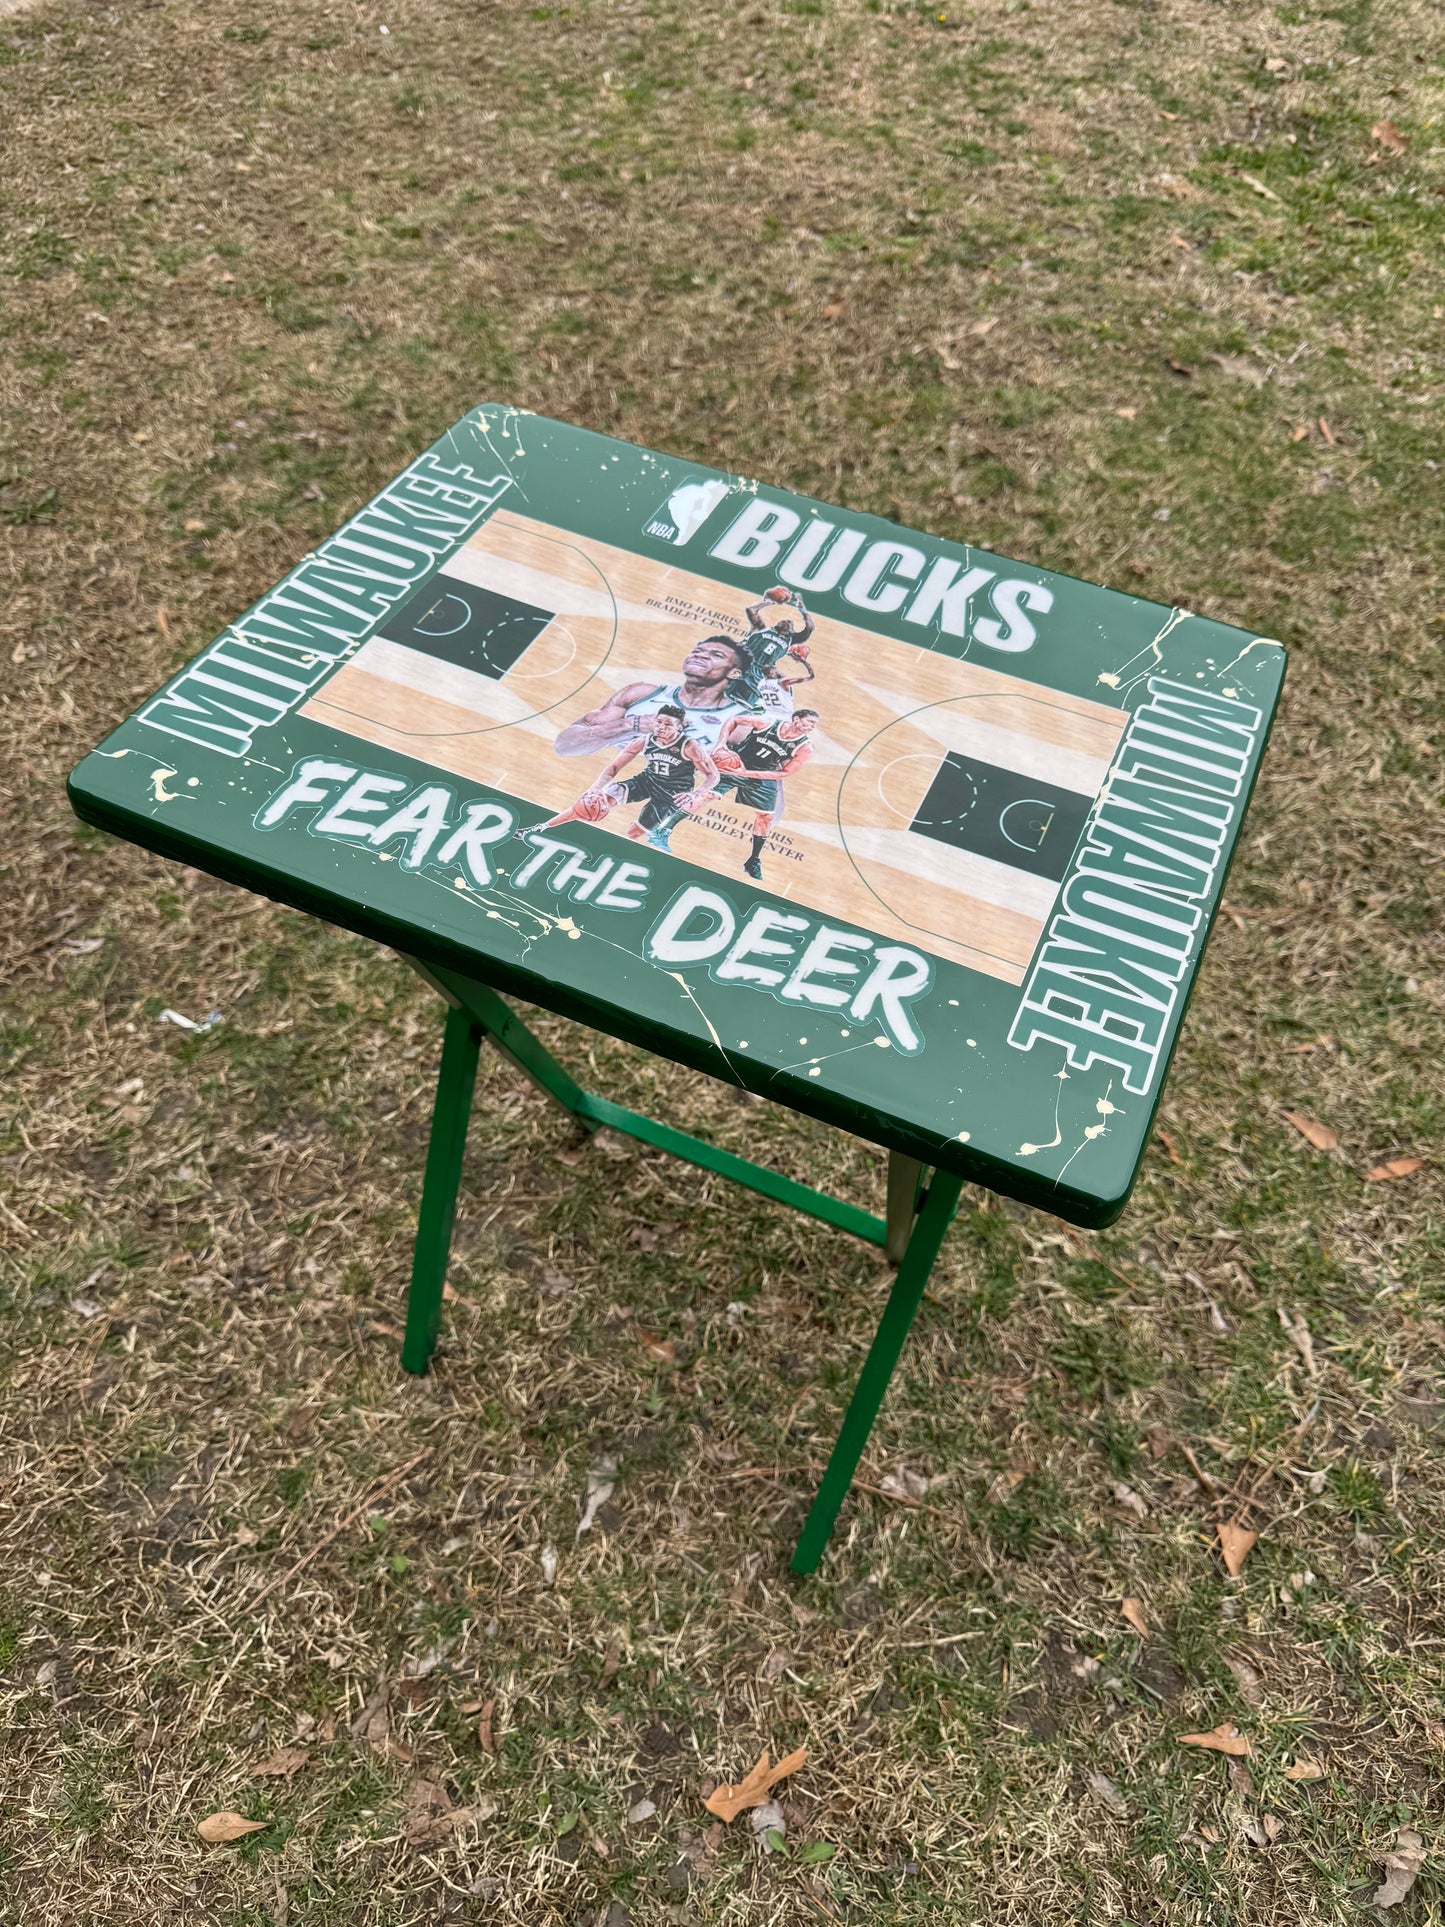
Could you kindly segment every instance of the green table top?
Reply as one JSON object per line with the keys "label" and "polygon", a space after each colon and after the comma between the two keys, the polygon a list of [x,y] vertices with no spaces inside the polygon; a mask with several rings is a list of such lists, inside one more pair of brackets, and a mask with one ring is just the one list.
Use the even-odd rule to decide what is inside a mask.
{"label": "green table top", "polygon": [[1270,639],[507,408],[475,408],[119,727],[72,775],[69,794],[86,821],[1084,1224],[1111,1222],[1131,1188],[1277,703],[1286,654]]}

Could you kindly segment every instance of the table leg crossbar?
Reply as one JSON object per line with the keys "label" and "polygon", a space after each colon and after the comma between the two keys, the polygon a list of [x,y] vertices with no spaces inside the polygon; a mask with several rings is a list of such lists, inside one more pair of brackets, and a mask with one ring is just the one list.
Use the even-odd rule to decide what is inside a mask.
{"label": "table leg crossbar", "polygon": [[583,1090],[496,992],[463,978],[407,960],[446,1000],[448,1006],[402,1348],[402,1368],[413,1374],[425,1373],[436,1341],[480,1047],[484,1037],[590,1133],[607,1126],[881,1246],[899,1270],[792,1561],[797,1573],[816,1570],[851,1482],[957,1204],[963,1180],[890,1153],[886,1219]]}

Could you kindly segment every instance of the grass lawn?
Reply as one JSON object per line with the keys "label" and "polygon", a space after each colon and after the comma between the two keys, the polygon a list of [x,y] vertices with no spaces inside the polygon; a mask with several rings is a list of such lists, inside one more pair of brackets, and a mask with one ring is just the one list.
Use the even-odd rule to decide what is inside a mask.
{"label": "grass lawn", "polygon": [[[1445,476],[1445,34],[1428,0],[783,0],[516,5],[512,1],[57,0],[0,19],[0,1337],[0,1921],[608,1927],[662,1923],[1425,1923],[1445,1902],[1445,1190],[1445,960],[1441,915]],[[586,1148],[497,1057],[483,1060],[439,1367],[404,1383],[397,1343],[441,1022],[431,993],[371,946],[81,828],[66,809],[64,773],[117,719],[468,406],[490,396],[1244,624],[1294,651],[1283,712],[1137,1194],[1117,1228],[1096,1238],[986,1198],[958,1222],[822,1573],[794,1580],[786,1560],[888,1281],[874,1252],[631,1144]],[[543,1034],[611,1094],[876,1206],[882,1154],[546,1019]],[[701,1789],[804,1744],[771,1844],[703,1812]],[[1426,1857],[1411,1892],[1385,1913],[1371,1898],[1413,1829]],[[227,1809],[263,1824],[233,1845],[203,1845],[196,1822]],[[1214,1536],[1221,1515],[1260,1535],[1233,1579]],[[589,1470],[611,1456],[616,1490],[579,1540]],[[1249,1740],[1248,1759],[1179,1743],[1224,1724]],[[885,1495],[902,1470],[928,1480],[922,1506]],[[157,1020],[165,1008],[224,1020],[202,1035]],[[1327,1125],[1338,1148],[1316,1149],[1286,1113]]]}

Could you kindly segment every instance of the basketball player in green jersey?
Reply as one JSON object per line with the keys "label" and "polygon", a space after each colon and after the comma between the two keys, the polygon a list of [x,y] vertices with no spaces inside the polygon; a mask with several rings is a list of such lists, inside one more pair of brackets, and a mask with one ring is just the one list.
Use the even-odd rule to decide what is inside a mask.
{"label": "basketball player in green jersey", "polygon": [[[667,832],[680,814],[713,795],[719,772],[707,748],[685,734],[685,713],[679,705],[666,704],[649,717],[643,731],[627,742],[590,787],[569,807],[541,826],[546,831],[573,820],[601,822],[614,808],[626,803],[641,803],[643,807],[627,833],[633,840],[644,839],[657,848],[668,849]],[[623,771],[640,755],[645,759],[642,770],[626,781],[620,780]],[[704,780],[702,790],[694,788],[699,772]]]}
{"label": "basketball player in green jersey", "polygon": [[[729,687],[729,694],[744,701],[749,707],[775,711],[784,706],[791,710],[790,691],[797,681],[813,679],[815,672],[809,659],[808,641],[816,625],[797,594],[781,586],[775,586],[758,602],[745,610],[751,629],[740,643],[747,660],[745,669]],[[802,674],[789,678],[779,675],[783,662],[791,656],[801,666]],[[780,620],[784,608],[796,611],[797,622]]]}
{"label": "basketball player in green jersey", "polygon": [[[755,810],[750,851],[742,869],[751,879],[762,881],[761,855],[769,835],[783,813],[783,780],[805,766],[813,754],[810,738],[819,721],[818,711],[802,707],[789,716],[768,722],[753,718],[731,724],[725,742],[711,753],[717,772],[714,787],[719,795],[731,792],[741,806]],[[664,838],[685,807],[695,811],[713,792],[706,786],[662,822],[658,833]]]}

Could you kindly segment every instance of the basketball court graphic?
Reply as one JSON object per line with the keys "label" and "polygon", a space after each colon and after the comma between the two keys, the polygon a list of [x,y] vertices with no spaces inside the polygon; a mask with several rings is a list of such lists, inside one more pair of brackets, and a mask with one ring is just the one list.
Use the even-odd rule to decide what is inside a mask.
{"label": "basketball court graphic", "polygon": [[86,821],[383,942],[450,979],[526,1000],[1084,1224],[1111,1223],[1131,1185],[1263,753],[1285,666],[1274,641],[897,524],[497,405],[472,410],[184,665],[73,774],[69,790]]}
{"label": "basketball court graphic", "polygon": [[[806,765],[780,780],[781,803],[762,859],[766,889],[803,907],[827,911],[1010,983],[1021,984],[1127,720],[1119,709],[818,615],[805,662],[814,675],[794,693],[819,715]],[[757,683],[731,671],[718,643],[742,644],[759,632],[746,613],[759,594],[500,508],[313,694],[303,715],[509,794],[549,817],[573,807],[627,738],[636,736],[662,701],[681,703],[692,739],[725,752],[758,713]],[[695,866],[737,876],[754,815],[729,783],[710,794],[700,777],[698,807],[682,811],[665,847]],[[630,816],[615,810],[602,827],[626,835]],[[778,621],[797,623],[800,611],[780,604]],[[724,669],[697,668],[709,651]]]}

